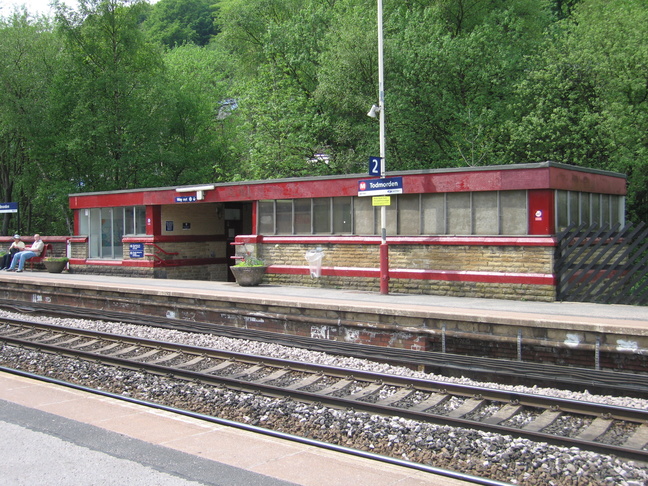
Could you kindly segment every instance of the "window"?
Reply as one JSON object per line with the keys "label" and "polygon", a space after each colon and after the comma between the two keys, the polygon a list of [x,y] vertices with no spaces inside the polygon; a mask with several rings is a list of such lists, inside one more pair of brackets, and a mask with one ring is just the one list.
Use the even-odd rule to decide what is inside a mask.
{"label": "window", "polygon": [[574,191],[566,191],[558,190],[556,193],[556,224],[559,231],[565,229],[571,224],[584,224],[589,225],[594,224],[612,226],[618,223],[623,224],[625,219],[624,206],[624,200],[623,196],[605,194],[589,193]]}
{"label": "window", "polygon": [[146,235],[146,211],[144,206],[136,206],[134,207],[120,207],[98,208],[80,210],[79,226],[81,234],[88,234],[89,258],[118,259],[123,258],[123,248],[122,239],[124,235]]}
{"label": "window", "polygon": [[[441,235],[446,234],[469,235],[527,235],[527,191],[516,191],[503,191],[391,195],[391,205],[386,207],[386,229],[388,235]],[[322,235],[339,234],[379,235],[381,231],[381,208],[373,205],[371,197],[346,197],[258,201],[258,234],[303,235],[318,234]]]}

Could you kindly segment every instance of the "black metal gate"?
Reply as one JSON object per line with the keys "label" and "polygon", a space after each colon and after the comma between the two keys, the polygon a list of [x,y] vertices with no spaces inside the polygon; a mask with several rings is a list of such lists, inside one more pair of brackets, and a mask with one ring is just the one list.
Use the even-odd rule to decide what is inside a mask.
{"label": "black metal gate", "polygon": [[557,235],[557,243],[554,272],[557,278],[557,300],[562,301],[590,302],[612,304],[648,305],[648,230],[645,223],[634,225],[630,223],[620,229],[620,223],[611,228],[607,226],[600,227],[596,224],[588,227],[584,225],[577,226],[573,224]]}

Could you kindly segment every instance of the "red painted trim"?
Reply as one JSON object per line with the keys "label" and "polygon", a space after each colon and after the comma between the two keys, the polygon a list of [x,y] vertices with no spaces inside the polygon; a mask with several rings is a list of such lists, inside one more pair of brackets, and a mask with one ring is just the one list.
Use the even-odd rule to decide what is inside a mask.
{"label": "red painted trim", "polygon": [[[451,169],[417,173],[405,172],[388,174],[402,176],[404,194],[510,190],[561,189],[622,195],[626,195],[626,180],[625,176],[592,171],[582,168],[540,164],[536,166],[495,166],[476,169]],[[365,175],[357,174],[349,176],[336,176],[307,179],[255,181],[215,185],[215,189],[206,191],[204,201],[178,204],[194,204],[235,201],[248,201],[326,197],[357,196],[359,180],[371,179]],[[175,204],[177,193],[174,188],[153,189],[69,196],[69,204],[71,209],[140,205],[155,206]]]}
{"label": "red painted trim", "polygon": [[[453,281],[508,284],[549,285],[556,286],[556,278],[552,274],[504,272],[500,273],[492,272],[448,271],[417,269],[393,269],[389,271],[390,279]],[[334,267],[322,267],[322,276],[381,278],[379,268]],[[296,275],[310,275],[309,267],[280,265],[270,265],[266,273]]]}
{"label": "red painted trim", "polygon": [[625,177],[615,177],[610,175],[595,173],[584,171],[571,170],[559,167],[551,167],[549,184],[552,189],[566,190],[619,195],[627,195],[627,182]]}
{"label": "red painted trim", "polygon": [[[554,237],[493,237],[471,236],[430,236],[410,237],[404,236],[402,237],[387,237],[388,245],[422,245],[465,246],[523,246],[554,247],[557,243]],[[252,235],[237,235],[235,243],[264,244],[302,244],[307,245],[326,244],[381,245],[381,237],[341,236],[274,236]]]}

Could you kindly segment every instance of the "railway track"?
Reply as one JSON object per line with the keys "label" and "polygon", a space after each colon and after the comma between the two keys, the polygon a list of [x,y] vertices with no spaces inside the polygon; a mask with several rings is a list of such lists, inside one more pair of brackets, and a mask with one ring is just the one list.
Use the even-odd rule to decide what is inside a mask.
{"label": "railway track", "polygon": [[[28,306],[0,300],[0,307],[28,314],[39,314],[127,323],[197,333],[211,334],[228,338],[260,341],[333,354],[414,367],[430,373],[471,378],[478,381],[495,381],[503,384],[548,387],[598,394],[643,398],[648,396],[648,374],[630,373],[621,371],[557,365],[471,356],[429,351],[424,352],[412,350],[325,340],[258,330],[216,325],[211,323],[167,318],[162,319],[151,316],[139,316],[113,311],[98,312],[90,309],[32,302]],[[267,318],[267,313],[250,313],[249,317]]]}
{"label": "railway track", "polygon": [[120,367],[185,380],[276,397],[289,397],[295,400],[389,416],[398,416],[420,421],[492,432],[648,462],[648,411],[532,395],[479,387],[459,385],[385,374],[337,368],[168,343],[18,320],[3,319],[0,323],[0,341],[9,345],[91,361],[99,364]]}

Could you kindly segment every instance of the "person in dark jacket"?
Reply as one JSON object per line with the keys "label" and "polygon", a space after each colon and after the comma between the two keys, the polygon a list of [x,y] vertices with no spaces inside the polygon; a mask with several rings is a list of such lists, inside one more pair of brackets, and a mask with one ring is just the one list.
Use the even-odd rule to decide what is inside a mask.
{"label": "person in dark jacket", "polygon": [[21,239],[20,235],[16,234],[13,236],[14,240],[10,246],[8,252],[1,258],[0,265],[0,271],[8,268],[13,258],[14,254],[25,249],[25,243]]}

